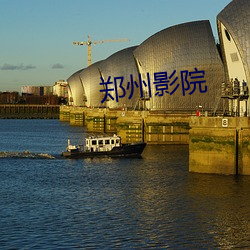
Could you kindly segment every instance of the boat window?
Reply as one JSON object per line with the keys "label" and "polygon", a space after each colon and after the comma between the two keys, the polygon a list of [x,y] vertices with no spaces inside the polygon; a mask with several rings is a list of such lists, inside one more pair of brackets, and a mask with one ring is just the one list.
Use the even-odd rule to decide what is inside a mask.
{"label": "boat window", "polygon": [[112,144],[114,144],[114,140],[112,138],[111,143]]}
{"label": "boat window", "polygon": [[108,145],[106,144],[110,144],[110,140],[105,140],[105,144]]}
{"label": "boat window", "polygon": [[116,138],[116,143],[119,144],[119,140],[117,139]]}
{"label": "boat window", "polygon": [[97,143],[97,141],[96,140],[92,140],[92,145],[96,145]]}
{"label": "boat window", "polygon": [[98,140],[98,144],[101,145],[103,145],[103,140]]}

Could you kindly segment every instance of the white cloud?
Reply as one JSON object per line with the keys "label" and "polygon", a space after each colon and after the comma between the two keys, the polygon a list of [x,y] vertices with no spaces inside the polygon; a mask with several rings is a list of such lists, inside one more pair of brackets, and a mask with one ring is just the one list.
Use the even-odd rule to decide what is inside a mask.
{"label": "white cloud", "polygon": [[51,68],[54,69],[61,69],[65,67],[61,64],[59,63],[58,63],[54,64],[53,64]]}
{"label": "white cloud", "polygon": [[28,65],[21,64],[17,65],[9,64],[4,64],[0,69],[3,70],[26,70],[35,69],[36,67],[30,64]]}

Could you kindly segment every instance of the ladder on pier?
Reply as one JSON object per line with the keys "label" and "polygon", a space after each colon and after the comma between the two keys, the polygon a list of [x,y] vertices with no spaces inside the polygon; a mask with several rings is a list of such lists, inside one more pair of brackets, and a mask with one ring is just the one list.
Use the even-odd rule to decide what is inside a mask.
{"label": "ladder on pier", "polygon": [[214,106],[212,114],[214,117],[216,114],[216,112],[218,108],[221,98],[221,94],[219,92],[216,97]]}

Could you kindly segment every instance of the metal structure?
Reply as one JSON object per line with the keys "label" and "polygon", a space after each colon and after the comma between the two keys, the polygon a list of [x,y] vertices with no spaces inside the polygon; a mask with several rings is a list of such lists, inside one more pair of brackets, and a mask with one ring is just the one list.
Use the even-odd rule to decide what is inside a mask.
{"label": "metal structure", "polygon": [[[250,75],[250,9],[249,0],[233,0],[217,15],[217,22],[220,44],[216,45],[209,20],[196,21],[177,25],[162,30],[152,35],[137,47],[124,49],[112,55],[103,61],[74,74],[69,79],[69,89],[75,105],[83,104],[89,106],[101,104],[103,97],[100,93],[100,76],[107,82],[109,75],[114,81],[114,77],[124,77],[124,88],[130,80],[130,75],[133,75],[135,83],[144,82],[141,88],[135,87],[133,97],[127,101],[125,96],[118,101],[112,100],[106,103],[109,108],[136,107],[141,103],[143,107],[152,110],[167,112],[187,112],[194,111],[196,107],[201,106],[206,111],[216,113],[224,110],[228,103],[228,111],[233,115],[250,115],[249,89]],[[182,72],[194,73],[195,68],[203,72],[205,85],[191,85],[197,89],[191,93],[191,86],[186,77],[184,81]],[[88,64],[91,65],[91,45],[109,42],[125,42],[129,39],[91,41],[90,35],[87,42],[72,42],[76,45],[88,45]],[[117,88],[118,96],[123,96],[122,89]],[[207,91],[200,91],[206,84]],[[165,87],[164,94],[158,90]],[[157,80],[154,73],[160,73]],[[186,87],[190,88],[184,95]],[[157,81],[162,84],[157,87]],[[150,83],[152,89],[147,89]],[[171,89],[176,87],[175,92]]]}
{"label": "metal structure", "polygon": [[[134,54],[139,72],[142,76],[146,83],[151,84],[151,100],[146,102],[147,108],[151,110],[161,110],[165,112],[190,112],[195,111],[196,107],[201,105],[205,111],[212,112],[217,94],[224,79],[224,67],[215,43],[212,31],[211,26],[208,20],[197,21],[176,25],[165,29],[153,35],[146,40],[135,49]],[[196,68],[200,71],[204,71],[204,79],[207,82],[202,84],[203,91],[207,85],[207,92],[201,93],[197,84],[196,89],[191,95],[190,92],[194,87],[190,83],[190,89],[183,95],[183,88],[188,86],[186,81],[182,82],[182,71],[193,72]],[[157,94],[155,73],[162,73],[157,80],[164,86],[164,80],[168,81],[167,88],[163,95]],[[145,92],[148,91],[148,86],[143,86]],[[171,75],[175,72],[174,76],[171,79]],[[149,74],[149,79],[147,79],[147,74]],[[167,77],[164,79],[164,73]],[[176,82],[173,81],[177,77]]]}
{"label": "metal structure", "polygon": [[[246,116],[247,114],[247,101],[249,97],[249,90],[246,82],[244,80],[241,84],[237,78],[235,80],[230,82],[231,83],[223,83],[221,87],[221,98],[228,100],[229,105],[228,110],[228,115],[233,116]],[[243,114],[241,114],[241,106],[243,106],[245,110]],[[233,102],[237,105],[234,108],[232,104]]]}
{"label": "metal structure", "polygon": [[[139,96],[139,88],[134,87],[133,94],[130,92],[132,91],[131,84],[131,75],[133,76],[133,80],[138,82],[138,72],[134,58],[133,52],[138,46],[134,46],[119,51],[113,54],[105,60],[99,65],[99,68],[101,75],[106,82],[110,76],[110,80],[114,83],[115,77],[119,77],[116,82],[118,86],[121,82],[125,90],[125,96],[122,88],[117,87],[117,93],[118,100],[117,102],[115,92],[111,94],[114,100],[110,98],[105,102],[108,108],[118,108],[131,109],[136,105],[136,100]],[[100,85],[96,87],[100,90]],[[129,98],[131,94],[133,95]],[[100,83],[100,77],[99,80]]]}
{"label": "metal structure", "polygon": [[[82,84],[78,84],[78,86],[83,88],[86,95],[86,99],[85,106],[90,107],[105,107],[106,103],[101,103],[101,102],[103,98],[103,94],[101,91],[100,93],[101,87],[99,83],[101,82],[100,77],[101,77],[99,67],[102,62],[103,61],[99,61],[99,62],[94,63],[88,67],[84,70],[80,72],[79,76],[81,83]],[[78,91],[76,88],[74,91]]]}
{"label": "metal structure", "polygon": [[[75,73],[68,78],[69,90],[71,105],[77,106],[96,107],[121,108],[125,108],[132,109],[136,106],[139,95],[139,88],[134,87],[133,92],[133,96],[129,99],[131,92],[131,86],[127,91],[128,82],[132,81],[131,80],[130,76],[133,75],[133,80],[138,82],[138,72],[134,58],[133,53],[137,46],[135,46],[128,48],[124,49],[113,54],[105,60],[94,63],[88,67]],[[105,93],[100,91],[103,87],[100,85],[101,81],[101,76],[106,82],[109,76],[111,77],[111,81],[114,82],[114,77],[123,77],[123,85],[126,90],[126,95],[118,100],[117,103],[115,96],[115,91],[111,94],[114,98],[114,101],[110,98],[102,102],[104,99]],[[122,89],[118,87],[118,91],[117,95],[120,96],[123,94]],[[80,97],[84,94],[84,98]]]}
{"label": "metal structure", "polygon": [[95,44],[100,44],[108,42],[125,42],[130,40],[126,38],[113,40],[103,40],[95,41],[91,41],[89,34],[88,36],[88,40],[84,42],[78,42],[74,41],[73,44],[74,45],[78,45],[82,46],[83,45],[87,45],[88,49],[88,65],[89,67],[92,63],[92,61],[91,48],[92,44],[97,45]]}
{"label": "metal structure", "polygon": [[86,98],[85,90],[83,87],[82,82],[80,76],[80,72],[84,70],[85,69],[81,69],[73,74],[67,79],[68,85],[68,93],[69,105],[78,106],[85,106]]}
{"label": "metal structure", "polygon": [[[221,87],[221,83],[225,81],[225,77],[224,68],[216,46],[209,21],[206,20],[181,24],[162,30],[150,37],[138,46],[128,48],[117,52],[101,62],[98,62],[73,75],[68,79],[69,87],[72,93],[74,105],[78,106],[84,99],[79,97],[83,94],[86,99],[84,106],[104,106],[112,108],[146,109],[167,112],[194,112],[197,106],[202,106],[204,110],[212,112],[216,98]],[[202,87],[207,86],[207,93],[200,93],[198,83],[195,92],[190,96],[191,88],[183,97],[181,71],[194,71],[195,68],[205,73],[205,77],[206,82]],[[179,85],[178,89],[172,94],[165,92],[162,96],[157,95],[154,80],[154,74],[158,72],[167,72],[169,78],[174,71],[176,71],[177,82],[175,86]],[[101,76],[106,82],[110,76],[114,87],[114,77],[118,78],[123,77],[123,87],[126,93],[125,96],[122,88],[117,87],[117,93],[113,92],[108,92],[114,97],[105,103],[101,103],[104,92],[100,92],[101,88]],[[133,95],[130,97],[132,85],[133,83]],[[168,87],[171,88],[171,79],[169,79]],[[131,74],[134,77],[131,85]],[[117,86],[121,83],[118,79]],[[149,83],[152,84],[148,90]],[[218,110],[222,109],[220,104]],[[118,95],[118,101],[115,99]]]}
{"label": "metal structure", "polygon": [[234,90],[232,93],[225,93],[229,100],[229,109],[232,113],[232,115],[243,116],[247,115],[250,116],[250,104],[246,86],[249,86],[250,80],[250,7],[249,0],[233,0],[217,15],[217,24],[222,53],[223,61],[225,65],[226,77],[226,87],[231,86],[230,88]]}

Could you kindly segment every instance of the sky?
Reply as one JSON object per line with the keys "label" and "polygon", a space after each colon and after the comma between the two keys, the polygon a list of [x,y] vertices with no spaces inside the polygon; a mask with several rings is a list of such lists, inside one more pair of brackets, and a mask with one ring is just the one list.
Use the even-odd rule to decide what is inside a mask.
{"label": "sky", "polygon": [[108,42],[92,46],[92,63],[105,59],[118,51],[131,46],[139,45],[148,38],[158,32],[171,26],[191,21],[206,20],[210,21],[215,39],[218,39],[216,23],[216,17],[232,0],[131,0],[8,0],[0,0],[0,91],[21,91],[21,87],[26,85],[37,86],[52,86],[56,81],[68,79],[74,72],[87,67],[87,46],[76,46],[71,43],[75,41],[86,41],[89,34],[92,41],[107,40],[114,40],[124,38],[130,39],[126,42]]}

